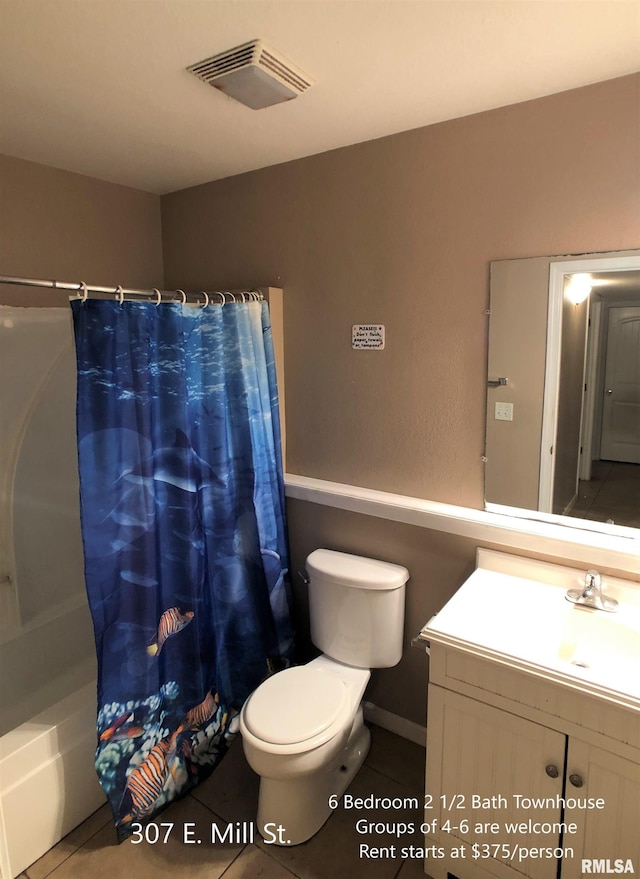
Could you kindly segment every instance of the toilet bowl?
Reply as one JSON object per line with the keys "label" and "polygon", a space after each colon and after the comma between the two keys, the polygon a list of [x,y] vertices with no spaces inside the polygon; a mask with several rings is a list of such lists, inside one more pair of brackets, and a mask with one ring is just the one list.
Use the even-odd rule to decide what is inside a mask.
{"label": "toilet bowl", "polygon": [[310,838],[321,828],[366,757],[371,737],[363,721],[361,702],[372,668],[394,666],[401,657],[404,608],[404,588],[409,572],[400,566],[327,550],[317,550],[307,558],[312,639],[325,653],[307,664],[287,669],[265,680],[245,702],[240,715],[240,728],[247,763],[261,777],[257,821],[258,828],[266,841],[280,845],[296,845]]}
{"label": "toilet bowl", "polygon": [[241,712],[240,726],[246,758],[252,769],[261,776],[257,821],[258,830],[268,842],[279,827],[284,828],[275,841],[281,845],[295,845],[308,839],[320,829],[331,813],[330,797],[340,797],[363,762],[369,749],[370,735],[364,724],[360,704],[370,673],[368,669],[351,668],[322,655],[307,665],[288,669],[268,679],[245,704]]}

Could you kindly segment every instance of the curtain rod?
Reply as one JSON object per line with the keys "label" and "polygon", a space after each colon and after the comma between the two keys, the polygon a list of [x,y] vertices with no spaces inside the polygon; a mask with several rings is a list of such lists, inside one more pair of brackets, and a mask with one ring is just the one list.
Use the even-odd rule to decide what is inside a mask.
{"label": "curtain rod", "polygon": [[[78,297],[86,301],[89,293],[97,293],[115,295],[121,303],[125,297],[141,296],[160,304],[162,297],[171,297],[171,301],[176,302],[187,303],[187,295],[183,290],[167,291],[162,291],[156,288],[146,290],[131,288],[88,285],[84,282],[66,282],[54,280],[25,278],[0,275],[0,284],[46,288],[63,291],[75,291]],[[229,302],[262,301],[264,297],[257,289],[246,291],[220,291],[208,292],[202,291],[194,296],[202,296],[203,300],[197,299],[190,304],[197,304],[203,307],[213,304],[223,305]],[[219,301],[212,297],[220,297]]]}

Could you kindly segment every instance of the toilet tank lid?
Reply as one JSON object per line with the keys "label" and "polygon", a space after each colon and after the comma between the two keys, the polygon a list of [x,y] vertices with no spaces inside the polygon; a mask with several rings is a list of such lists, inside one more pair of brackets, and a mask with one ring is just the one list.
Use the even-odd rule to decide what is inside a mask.
{"label": "toilet tank lid", "polygon": [[358,588],[376,590],[392,590],[403,586],[409,578],[409,572],[405,567],[382,561],[325,549],[317,549],[307,557],[306,568],[310,577],[319,577],[343,585],[348,585]]}

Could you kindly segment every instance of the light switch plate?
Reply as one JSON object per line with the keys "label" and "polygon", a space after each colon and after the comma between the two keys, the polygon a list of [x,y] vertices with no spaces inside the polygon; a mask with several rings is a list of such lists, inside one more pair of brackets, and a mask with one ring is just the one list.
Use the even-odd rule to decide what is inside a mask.
{"label": "light switch plate", "polygon": [[499,402],[495,402],[494,420],[513,421],[513,403]]}

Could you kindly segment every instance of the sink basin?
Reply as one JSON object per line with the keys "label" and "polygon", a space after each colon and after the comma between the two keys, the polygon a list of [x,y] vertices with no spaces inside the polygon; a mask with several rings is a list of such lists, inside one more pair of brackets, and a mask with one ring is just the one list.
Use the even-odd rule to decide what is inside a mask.
{"label": "sink basin", "polygon": [[560,662],[569,662],[579,667],[589,668],[616,663],[616,672],[625,674],[625,666],[638,678],[640,678],[640,631],[629,624],[631,620],[624,618],[633,615],[623,613],[621,617],[606,616],[601,612],[574,606],[574,612],[569,612],[564,623],[557,655]]}
{"label": "sink basin", "polygon": [[584,579],[584,571],[482,549],[478,553],[478,567],[439,613],[432,618],[422,632],[424,638],[449,645],[515,667],[521,668],[580,690],[587,691],[640,710],[640,584],[604,576],[602,585],[604,594],[617,599],[620,605],[614,614],[570,603],[565,598],[567,589],[580,587]]}

